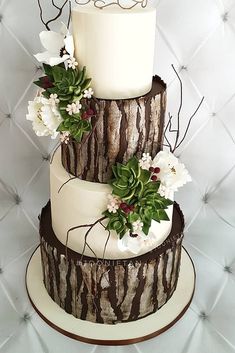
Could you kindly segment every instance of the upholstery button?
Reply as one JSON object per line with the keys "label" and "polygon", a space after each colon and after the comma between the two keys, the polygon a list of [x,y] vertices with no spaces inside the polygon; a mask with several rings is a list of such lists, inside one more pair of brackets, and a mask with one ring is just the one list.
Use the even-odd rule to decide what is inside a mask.
{"label": "upholstery button", "polygon": [[213,111],[212,116],[215,117],[216,115],[215,111],[214,113]]}
{"label": "upholstery button", "polygon": [[224,269],[224,271],[228,273],[232,273],[232,268],[231,270],[230,266],[225,266]]}
{"label": "upholstery button", "polygon": [[3,269],[1,267],[0,269],[0,274],[4,273],[3,272]]}
{"label": "upholstery button", "polygon": [[225,12],[222,16],[222,18],[223,22],[227,22],[228,20],[228,12]]}
{"label": "upholstery button", "polygon": [[184,70],[187,71],[187,66],[183,65],[182,65],[180,69],[180,71]]}
{"label": "upholstery button", "polygon": [[206,205],[208,202],[209,198],[209,194],[207,193],[206,192],[202,199],[202,200]]}
{"label": "upholstery button", "polygon": [[10,113],[6,115],[6,118],[10,119],[11,118],[11,114]]}
{"label": "upholstery button", "polygon": [[199,316],[202,320],[206,320],[207,318],[207,314],[203,311],[201,312],[200,312]]}
{"label": "upholstery button", "polygon": [[31,318],[29,313],[25,313],[22,318],[22,320],[26,322],[30,320],[30,318]]}
{"label": "upholstery button", "polygon": [[3,17],[4,16],[0,14],[0,24],[2,21]]}
{"label": "upholstery button", "polygon": [[47,156],[45,155],[42,156],[43,161],[47,161],[51,158],[50,157],[48,154]]}
{"label": "upholstery button", "polygon": [[22,201],[19,195],[15,195],[14,199],[15,197],[15,201],[17,205],[21,203]]}

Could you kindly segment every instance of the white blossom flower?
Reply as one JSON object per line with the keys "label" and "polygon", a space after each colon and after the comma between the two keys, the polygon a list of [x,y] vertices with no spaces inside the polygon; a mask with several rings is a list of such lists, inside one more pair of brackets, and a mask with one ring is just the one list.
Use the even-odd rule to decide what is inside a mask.
{"label": "white blossom flower", "polygon": [[52,31],[42,31],[39,36],[42,44],[46,51],[34,55],[39,62],[43,62],[52,66],[57,65],[65,61],[74,56],[74,47],[73,38],[70,34],[65,24],[62,23],[61,29],[59,33]]}
{"label": "white blossom flower", "polygon": [[159,191],[161,195],[167,197],[173,192],[178,191],[178,187],[179,188],[188,182],[192,180],[188,172],[183,163],[180,163],[179,159],[172,154],[171,152],[167,151],[160,151],[153,160],[152,166],[161,168],[158,174],[158,178],[161,182],[160,186]]}
{"label": "white blossom flower", "polygon": [[153,246],[156,241],[157,240],[155,234],[151,231],[151,227],[148,235],[146,235],[141,231],[139,231],[135,232],[134,236],[130,234],[130,232],[125,233],[125,235],[121,238],[123,239],[118,238],[118,246],[119,250],[124,251],[129,251],[134,254],[139,254],[141,250],[145,249],[144,248]]}
{"label": "white blossom flower", "polygon": [[70,57],[67,62],[68,63],[68,67],[73,69],[74,71],[76,68],[77,65],[78,67],[78,63],[74,57]]}
{"label": "white blossom flower", "polygon": [[57,94],[50,94],[49,102],[53,105],[55,105],[59,103],[60,101]]}
{"label": "white blossom flower", "polygon": [[147,169],[148,171],[151,166],[152,164],[152,159],[149,153],[143,153],[142,157],[139,161],[140,167],[143,169]]}
{"label": "white blossom flower", "polygon": [[70,137],[70,132],[68,131],[63,131],[61,135],[60,136],[60,141],[66,143],[64,144],[68,144]]}
{"label": "white blossom flower", "polygon": [[93,89],[90,87],[90,88],[85,90],[83,96],[85,97],[83,98],[87,98],[90,99],[94,93]]}
{"label": "white blossom flower", "polygon": [[142,231],[143,223],[141,220],[138,220],[132,223],[133,232],[135,232],[133,233],[140,231]]}
{"label": "white blossom flower", "polygon": [[118,197],[111,194],[110,194],[107,196],[108,200],[107,208],[110,213],[116,213],[118,209],[121,202],[121,201]]}
{"label": "white blossom flower", "polygon": [[28,110],[28,114],[26,115],[26,119],[32,121],[33,130],[34,130],[37,136],[46,136],[51,135],[51,138],[56,138],[59,133],[57,130],[58,127],[63,120],[59,112],[56,107],[50,104],[49,100],[41,96],[37,96],[34,100],[29,102]]}
{"label": "white blossom flower", "polygon": [[67,111],[69,115],[71,115],[79,113],[79,112],[82,107],[82,104],[81,106],[80,101],[77,101],[71,104],[68,104],[66,110]]}

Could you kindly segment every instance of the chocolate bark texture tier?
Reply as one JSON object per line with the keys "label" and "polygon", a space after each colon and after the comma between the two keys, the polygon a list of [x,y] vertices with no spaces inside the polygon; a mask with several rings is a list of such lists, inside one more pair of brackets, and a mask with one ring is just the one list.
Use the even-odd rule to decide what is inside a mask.
{"label": "chocolate bark texture tier", "polygon": [[85,180],[105,183],[110,180],[112,173],[112,166],[118,162],[125,163],[134,155],[141,159],[143,153],[149,153],[153,157],[162,149],[163,139],[164,119],[166,103],[166,85],[157,75],[153,79],[152,90],[144,96],[133,99],[117,100],[106,100],[93,98],[86,102],[97,115],[91,119],[92,127],[92,131],[85,136],[80,144],[72,139],[67,143],[62,143],[62,163],[65,169],[71,174]]}
{"label": "chocolate bark texture tier", "polygon": [[[179,274],[184,223],[183,215],[177,204],[174,205],[172,230],[168,237],[160,246],[145,254],[131,259],[111,260],[100,259],[84,256],[65,247],[57,238],[52,228],[51,219],[50,202],[42,211],[40,222],[41,251],[43,276],[46,289],[51,298],[68,313],[80,319],[98,323],[111,324],[136,320],[155,312],[169,300],[176,288]],[[97,233],[97,242],[99,236]]]}

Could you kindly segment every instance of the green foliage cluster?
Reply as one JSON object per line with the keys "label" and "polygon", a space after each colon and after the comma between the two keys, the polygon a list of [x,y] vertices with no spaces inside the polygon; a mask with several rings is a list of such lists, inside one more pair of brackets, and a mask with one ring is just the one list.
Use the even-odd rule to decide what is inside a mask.
{"label": "green foliage cluster", "polygon": [[114,179],[110,183],[112,187],[112,194],[117,196],[122,200],[121,206],[125,204],[124,211],[122,206],[114,213],[107,210],[103,213],[108,219],[107,229],[116,231],[121,239],[127,231],[133,232],[132,223],[138,220],[143,221],[143,231],[145,235],[148,235],[152,220],[159,222],[162,220],[169,220],[166,211],[167,207],[173,204],[172,201],[161,196],[158,192],[160,181],[152,181],[150,171],[141,168],[136,157],[132,157],[126,165],[118,163],[113,168]]}
{"label": "green foliage cluster", "polygon": [[91,130],[91,124],[89,120],[81,118],[86,110],[86,107],[82,106],[81,110],[75,114],[69,115],[66,109],[68,104],[71,104],[81,100],[83,96],[84,91],[90,87],[91,79],[86,77],[86,69],[84,66],[82,70],[69,68],[66,70],[63,64],[52,66],[45,64],[43,64],[44,71],[47,76],[40,77],[38,81],[34,82],[35,84],[44,89],[43,94],[44,97],[49,99],[51,94],[57,94],[60,101],[58,107],[60,113],[63,119],[62,123],[58,126],[58,131],[69,131],[71,135],[76,141],[80,142],[84,133]]}

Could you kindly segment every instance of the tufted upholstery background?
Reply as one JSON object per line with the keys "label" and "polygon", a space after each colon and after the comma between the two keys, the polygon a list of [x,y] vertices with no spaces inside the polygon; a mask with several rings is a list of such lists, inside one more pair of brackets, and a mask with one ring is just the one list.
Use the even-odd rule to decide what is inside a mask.
{"label": "tufted upholstery background", "polygon": [[[205,96],[203,105],[193,122],[187,138],[178,154],[187,166],[194,180],[178,193],[177,198],[184,211],[187,223],[184,244],[194,260],[197,272],[197,284],[194,300],[186,315],[169,331],[152,340],[127,347],[98,347],[74,341],[58,333],[45,324],[33,310],[27,297],[24,282],[25,268],[30,256],[38,243],[38,215],[42,206],[47,202],[49,193],[48,158],[55,145],[49,138],[36,138],[31,128],[31,124],[25,120],[28,100],[34,97],[36,90],[32,83],[40,73],[40,68],[32,54],[41,51],[38,34],[43,28],[40,22],[36,0],[0,0],[0,201],[0,353],[17,353],[108,352],[127,352],[131,353],[150,352],[154,350],[178,353],[235,353],[235,209],[234,204],[235,190],[235,4],[234,0],[164,0],[154,1],[157,8],[156,71],[168,84],[168,109],[176,117],[178,108],[179,84],[171,67],[173,63],[181,75],[184,87],[184,102],[181,123],[182,133],[191,114],[201,98]],[[44,0],[45,13],[50,17],[52,11],[49,1]]]}

